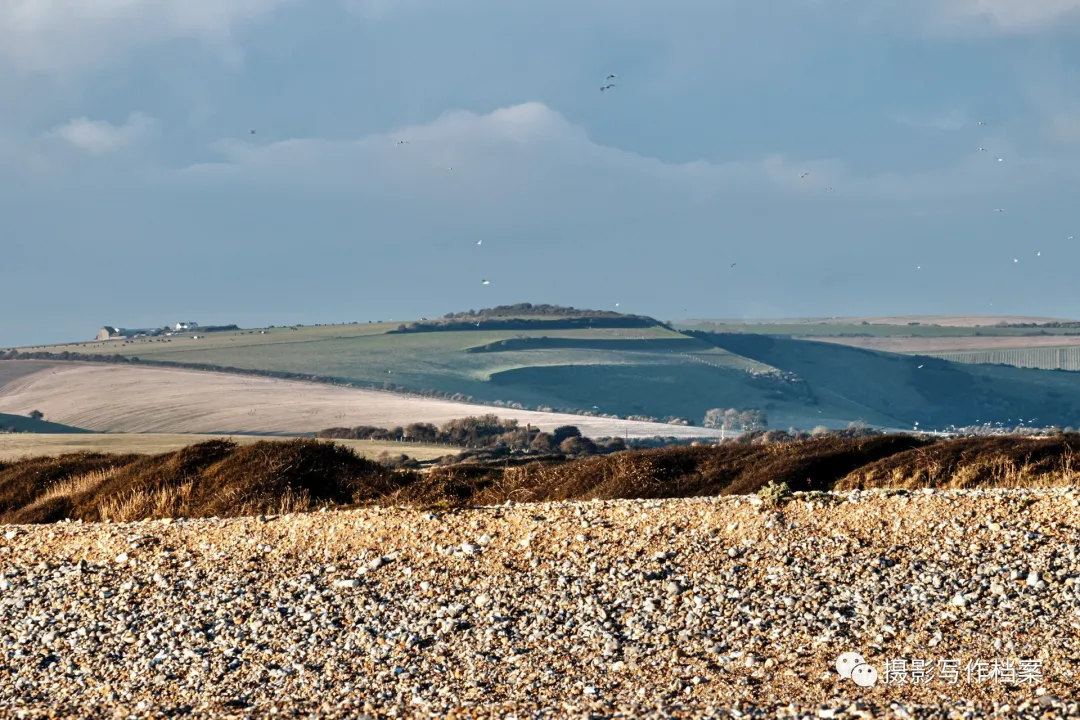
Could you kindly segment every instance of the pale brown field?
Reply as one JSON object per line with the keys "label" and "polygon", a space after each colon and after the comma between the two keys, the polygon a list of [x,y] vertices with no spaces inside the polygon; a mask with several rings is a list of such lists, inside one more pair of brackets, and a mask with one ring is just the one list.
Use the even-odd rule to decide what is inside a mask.
{"label": "pale brown field", "polygon": [[[124,454],[128,453],[157,454],[174,451],[204,441],[222,438],[231,439],[241,446],[268,439],[264,436],[242,435],[172,434],[131,434],[127,433],[105,434],[44,434],[20,433],[16,434],[0,434],[0,461],[9,461],[24,457],[52,456],[85,451]],[[460,449],[446,446],[360,440],[334,440],[336,444],[352,448],[359,455],[373,459],[385,452],[393,455],[404,454],[421,461],[459,453]]]}
{"label": "pale brown field", "polygon": [[1043,336],[922,337],[880,337],[864,338],[813,336],[811,340],[887,352],[911,354],[916,353],[1044,348],[1069,347],[1080,346],[1080,336],[1051,335]]}
{"label": "pale brown field", "polygon": [[719,437],[718,430],[553,413],[515,410],[312,383],[187,370],[72,363],[5,361],[0,366],[8,382],[0,386],[0,412],[25,415],[36,408],[44,413],[46,419],[97,432],[134,433],[274,434],[298,435],[330,427],[368,425],[389,427],[416,422],[442,423],[452,419],[491,413],[548,430],[572,423],[589,437],[622,436]]}

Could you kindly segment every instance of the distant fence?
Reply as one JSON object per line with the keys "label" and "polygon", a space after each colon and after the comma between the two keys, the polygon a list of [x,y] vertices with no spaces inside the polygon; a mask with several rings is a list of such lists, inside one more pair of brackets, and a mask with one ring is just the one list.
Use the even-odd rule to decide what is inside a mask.
{"label": "distant fence", "polygon": [[922,352],[918,354],[960,363],[975,364],[994,364],[1036,369],[1055,370],[1080,371],[1080,346],[1063,347],[1029,348],[971,351],[962,351],[930,353]]}

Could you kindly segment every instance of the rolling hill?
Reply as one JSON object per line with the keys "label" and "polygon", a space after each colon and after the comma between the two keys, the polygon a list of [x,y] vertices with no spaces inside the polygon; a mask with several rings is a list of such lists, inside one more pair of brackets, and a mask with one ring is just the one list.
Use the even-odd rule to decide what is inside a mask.
{"label": "rolling hill", "polygon": [[[842,426],[857,419],[885,428],[924,428],[1037,419],[1038,424],[1080,425],[1080,374],[956,363],[937,359],[851,347],[833,342],[842,334],[859,332],[886,338],[967,338],[984,331],[1014,341],[1029,328],[851,323],[785,323],[729,325],[707,321],[682,329],[645,317],[540,306],[545,312],[530,312],[531,306],[510,306],[409,323],[377,323],[273,328],[71,344],[34,349],[71,358],[138,358],[140,364],[167,363],[179,368],[255,371],[440,396],[435,404],[408,406],[385,400],[368,404],[381,410],[362,413],[370,424],[385,425],[417,420],[432,421],[486,411],[473,405],[438,406],[449,397],[510,406],[517,412],[535,408],[641,417],[684,417],[700,424],[709,408],[764,409],[773,427]],[[86,427],[101,428],[92,416],[107,406],[115,430],[203,432],[239,431],[294,432],[355,423],[357,403],[340,407],[333,401],[344,389],[305,390],[312,398],[322,393],[303,419],[295,417],[304,403],[290,401],[278,408],[260,405],[252,416],[243,394],[208,403],[169,396],[166,406],[174,408],[168,427],[146,407],[138,419],[125,419],[117,426],[126,400],[95,400],[92,391],[83,391],[80,411],[63,416]],[[68,374],[65,389],[46,392],[57,407],[46,412],[57,418],[75,375]],[[207,392],[234,393],[243,390],[218,380],[193,384]],[[122,382],[86,373],[106,370],[98,367],[80,371],[86,383]],[[4,390],[0,389],[0,409],[13,407]],[[5,363],[0,363],[0,387],[4,384]],[[136,370],[130,363],[108,369]]]}

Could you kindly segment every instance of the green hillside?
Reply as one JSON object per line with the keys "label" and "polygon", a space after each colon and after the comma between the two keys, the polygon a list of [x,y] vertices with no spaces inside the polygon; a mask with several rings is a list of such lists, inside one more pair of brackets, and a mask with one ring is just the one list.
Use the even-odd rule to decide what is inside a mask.
{"label": "green hillside", "polygon": [[917,422],[924,428],[991,422],[1035,422],[1039,425],[1080,426],[1080,373],[962,364],[935,358],[878,352],[828,343],[743,333],[691,333],[700,340],[803,377],[817,399],[828,403],[840,398],[893,418],[905,427]]}
{"label": "green hillside", "polygon": [[932,358],[870,351],[841,345],[746,332],[724,333],[676,330],[651,318],[545,307],[544,313],[521,312],[516,306],[451,315],[435,320],[259,329],[84,343],[40,348],[48,352],[137,357],[144,360],[303,374],[362,383],[459,394],[488,402],[520,403],[527,408],[590,410],[623,416],[686,417],[699,424],[708,408],[765,409],[772,427],[838,426],[857,420],[884,427],[904,428],[918,421],[923,428],[1034,418],[1047,424],[1072,425],[1080,424],[1080,374],[954,363]]}
{"label": "green hillside", "polygon": [[34,419],[19,415],[0,413],[0,432],[32,433],[45,434],[59,434],[88,433],[89,431],[83,429],[57,423]]}

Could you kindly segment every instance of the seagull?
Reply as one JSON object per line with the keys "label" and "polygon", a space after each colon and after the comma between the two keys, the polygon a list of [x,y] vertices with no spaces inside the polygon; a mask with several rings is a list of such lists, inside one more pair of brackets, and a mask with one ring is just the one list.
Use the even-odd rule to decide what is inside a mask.
{"label": "seagull", "polygon": [[619,307],[620,303],[616,302],[615,305],[615,307]]}
{"label": "seagull", "polygon": [[920,265],[915,269],[920,270],[921,270],[921,265]]}
{"label": "seagull", "polygon": [[925,366],[923,365],[919,365],[917,369],[921,369]]}
{"label": "seagull", "polygon": [[608,80],[612,79],[617,78],[617,75],[615,74],[610,74],[604,79]]}
{"label": "seagull", "polygon": [[978,124],[980,126],[985,126],[987,123],[983,121],[978,121],[977,125]]}
{"label": "seagull", "polygon": [[1018,263],[1018,259],[1016,258],[1014,258],[1013,261],[1014,263]]}
{"label": "seagull", "polygon": [[730,267],[735,267],[737,263],[733,262],[734,263],[731,263]]}
{"label": "seagull", "polygon": [[476,241],[476,245],[478,246],[482,245],[482,239]]}
{"label": "seagull", "polygon": [[482,282],[483,285],[489,285],[490,283],[491,282],[487,279],[483,279]]}
{"label": "seagull", "polygon": [[602,92],[613,88],[617,86],[611,82],[610,84],[604,85],[599,88]]}
{"label": "seagull", "polygon": [[1041,251],[1037,251],[1036,256],[1039,257],[1041,256]]}
{"label": "seagull", "polygon": [[809,172],[804,172],[799,175],[800,178],[804,178],[810,174]]}
{"label": "seagull", "polygon": [[253,128],[251,131],[250,129],[250,134],[254,135],[256,132]]}
{"label": "seagull", "polygon": [[1004,211],[1003,210],[1002,208],[996,208],[995,211],[996,212],[1000,213]]}
{"label": "seagull", "polygon": [[1003,158],[1000,157],[998,158],[997,159],[998,162],[1003,162]]}
{"label": "seagull", "polygon": [[400,140],[395,144],[399,145],[408,144],[408,141],[402,140]]}
{"label": "seagull", "polygon": [[978,149],[977,147],[977,152],[987,152],[987,149],[983,147],[979,147]]}
{"label": "seagull", "polygon": [[453,169],[453,167],[448,167],[447,169],[448,171],[452,171]]}

